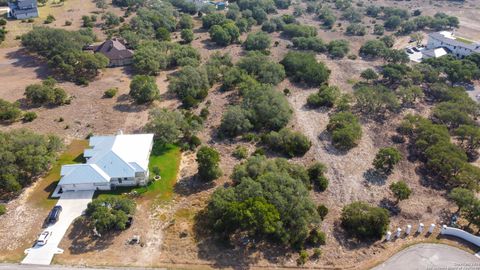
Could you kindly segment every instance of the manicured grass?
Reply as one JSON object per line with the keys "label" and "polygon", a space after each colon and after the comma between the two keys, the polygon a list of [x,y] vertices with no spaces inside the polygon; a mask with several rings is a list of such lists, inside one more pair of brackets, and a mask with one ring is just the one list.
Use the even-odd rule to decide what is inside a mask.
{"label": "manicured grass", "polygon": [[110,191],[99,191],[95,193],[94,198],[102,198],[119,195],[133,191],[135,191],[139,194],[141,194],[143,198],[157,200],[161,202],[169,201],[173,198],[174,188],[178,174],[181,157],[181,151],[179,147],[174,145],[170,145],[162,146],[155,143],[154,144],[149,162],[150,178],[154,177],[153,169],[155,166],[159,168],[161,179],[157,181],[153,181],[148,185],[144,187],[131,188],[125,187],[120,188]]}
{"label": "manicured grass", "polygon": [[60,179],[60,174],[61,166],[66,164],[70,164],[81,163],[85,162],[83,158],[83,153],[84,149],[88,147],[88,140],[75,140],[69,145],[65,151],[61,154],[57,160],[52,166],[49,172],[46,176],[39,180],[40,181],[30,195],[28,201],[31,203],[48,209],[52,207],[56,204],[57,201],[58,200],[50,197]]}

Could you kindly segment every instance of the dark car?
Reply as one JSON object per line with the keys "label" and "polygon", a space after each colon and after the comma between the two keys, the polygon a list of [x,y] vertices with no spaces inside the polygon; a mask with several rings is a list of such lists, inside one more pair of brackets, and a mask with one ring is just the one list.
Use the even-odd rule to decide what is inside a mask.
{"label": "dark car", "polygon": [[48,217],[48,223],[56,223],[58,221],[60,214],[62,210],[62,206],[58,205],[51,210],[51,211]]}
{"label": "dark car", "polygon": [[420,52],[420,50],[418,48],[414,47],[411,49],[416,52]]}
{"label": "dark car", "polygon": [[410,54],[411,54],[415,53],[409,48],[405,50],[407,51],[406,52]]}

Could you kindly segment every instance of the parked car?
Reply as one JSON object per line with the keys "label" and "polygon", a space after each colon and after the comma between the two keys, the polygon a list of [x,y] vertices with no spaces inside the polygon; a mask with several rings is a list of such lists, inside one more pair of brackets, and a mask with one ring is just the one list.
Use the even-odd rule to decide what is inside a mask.
{"label": "parked car", "polygon": [[420,52],[420,51],[417,47],[413,47],[412,50],[416,52]]}
{"label": "parked car", "polygon": [[415,53],[411,50],[413,49],[407,48],[406,51],[407,53],[411,54]]}
{"label": "parked car", "polygon": [[46,244],[52,233],[51,231],[45,230],[39,236],[36,242],[36,244],[42,246]]}
{"label": "parked car", "polygon": [[58,205],[56,205],[51,211],[48,217],[48,223],[56,223],[58,221],[60,214],[62,210],[62,206]]}

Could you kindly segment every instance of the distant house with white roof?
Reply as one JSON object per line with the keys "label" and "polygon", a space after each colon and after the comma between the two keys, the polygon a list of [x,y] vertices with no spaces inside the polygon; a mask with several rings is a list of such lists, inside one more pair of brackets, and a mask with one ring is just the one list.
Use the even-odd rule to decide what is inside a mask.
{"label": "distant house with white roof", "polygon": [[39,15],[37,4],[37,0],[10,0],[9,2],[8,0],[9,11],[8,15],[10,18],[19,19],[25,19],[32,18],[40,16]]}
{"label": "distant house with white roof", "polygon": [[[480,53],[480,43],[476,42],[460,37],[456,36],[453,32],[445,31],[430,33],[428,38],[428,42],[426,48],[428,50],[432,50],[442,48],[450,54],[451,54],[458,58],[463,58],[473,53]],[[435,52],[431,52],[427,57],[435,57]]]}
{"label": "distant house with white roof", "polygon": [[84,157],[87,159],[85,164],[64,165],[61,169],[61,178],[59,184],[62,191],[93,190],[109,190],[118,186],[128,186],[147,185],[149,174],[148,163],[153,144],[153,134],[120,134],[112,136],[94,136],[90,138],[89,145],[91,148],[84,150]]}

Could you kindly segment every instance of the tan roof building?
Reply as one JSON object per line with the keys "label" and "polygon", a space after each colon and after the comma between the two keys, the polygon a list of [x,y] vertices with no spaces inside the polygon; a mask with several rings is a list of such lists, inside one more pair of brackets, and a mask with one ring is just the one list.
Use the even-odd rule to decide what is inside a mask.
{"label": "tan roof building", "polygon": [[109,60],[109,67],[125,66],[131,64],[133,60],[133,51],[127,48],[122,40],[115,38],[110,39],[95,47],[93,49],[95,53],[101,53],[106,56]]}

